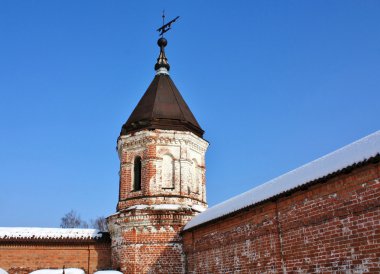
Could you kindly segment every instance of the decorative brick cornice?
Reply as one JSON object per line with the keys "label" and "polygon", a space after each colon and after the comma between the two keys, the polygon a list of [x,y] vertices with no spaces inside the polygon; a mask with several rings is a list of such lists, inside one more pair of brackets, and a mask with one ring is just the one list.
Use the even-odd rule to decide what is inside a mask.
{"label": "decorative brick cornice", "polygon": [[126,148],[137,148],[144,147],[149,144],[164,145],[178,145],[185,144],[189,146],[193,149],[200,152],[205,152],[209,144],[207,141],[201,138],[190,132],[186,132],[170,130],[144,130],[139,132],[119,137],[117,144],[118,151],[120,157],[121,149]]}

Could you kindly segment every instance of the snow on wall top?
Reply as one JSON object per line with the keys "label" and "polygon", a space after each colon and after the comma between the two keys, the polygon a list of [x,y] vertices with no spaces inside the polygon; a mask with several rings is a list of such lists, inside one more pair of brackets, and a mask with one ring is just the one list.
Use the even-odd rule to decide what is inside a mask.
{"label": "snow on wall top", "polygon": [[[30,273],[28,274],[61,274],[63,273],[63,269],[39,269],[41,270],[37,270]],[[64,268],[64,273],[67,274],[85,274],[85,273],[82,269],[74,268],[66,268],[65,270]]]}
{"label": "snow on wall top", "polygon": [[98,239],[102,237],[102,233],[95,229],[59,228],[47,228],[25,227],[0,227],[0,240],[3,239]]}
{"label": "snow on wall top", "polygon": [[186,230],[212,220],[265,200],[284,192],[305,184],[328,175],[339,170],[370,158],[380,153],[380,130],[344,147],[280,176],[250,190],[227,200],[210,208],[196,216],[192,220],[188,222],[184,228]]}

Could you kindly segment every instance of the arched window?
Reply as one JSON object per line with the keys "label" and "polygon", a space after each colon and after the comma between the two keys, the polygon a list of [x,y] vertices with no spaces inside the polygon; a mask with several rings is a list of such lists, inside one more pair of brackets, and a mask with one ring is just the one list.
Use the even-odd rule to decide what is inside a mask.
{"label": "arched window", "polygon": [[133,190],[136,191],[141,190],[141,173],[142,169],[141,158],[140,156],[136,156],[134,160],[134,179]]}
{"label": "arched window", "polygon": [[169,155],[163,155],[162,166],[162,187],[165,188],[174,188],[174,165],[173,158]]}

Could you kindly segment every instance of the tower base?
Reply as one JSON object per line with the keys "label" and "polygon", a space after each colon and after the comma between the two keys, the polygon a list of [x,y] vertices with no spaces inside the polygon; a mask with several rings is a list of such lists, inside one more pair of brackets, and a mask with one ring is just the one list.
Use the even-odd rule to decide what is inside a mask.
{"label": "tower base", "polygon": [[124,273],[185,273],[185,255],[183,249],[182,239],[180,233],[184,225],[197,213],[189,207],[177,205],[155,205],[151,206],[137,205],[108,217],[108,226],[111,234],[112,244],[112,264],[115,269],[119,269]]}

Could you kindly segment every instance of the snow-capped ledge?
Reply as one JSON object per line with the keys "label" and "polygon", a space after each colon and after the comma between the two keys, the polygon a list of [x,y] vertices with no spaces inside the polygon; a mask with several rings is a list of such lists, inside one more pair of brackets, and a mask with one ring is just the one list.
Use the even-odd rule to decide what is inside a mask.
{"label": "snow-capped ledge", "polygon": [[197,205],[192,205],[192,206],[191,208],[195,211],[199,212],[203,212],[208,208],[203,207],[205,206]]}
{"label": "snow-capped ledge", "polygon": [[[61,274],[63,273],[63,269],[39,269],[41,270],[37,270],[30,273],[28,274]],[[85,274],[85,273],[82,269],[74,268],[66,268],[65,270],[64,268],[64,273],[67,274]]]}
{"label": "snow-capped ledge", "polygon": [[95,229],[59,228],[49,228],[27,227],[0,227],[0,240],[9,239],[84,239],[99,239],[102,237],[102,233]]}
{"label": "snow-capped ledge", "polygon": [[196,216],[185,225],[184,231],[207,222],[229,214],[238,210],[266,200],[270,198],[331,174],[357,163],[362,162],[370,158],[380,154],[380,130],[344,147],[313,161],[283,175],[271,180],[248,191],[234,197],[226,201],[216,205],[208,209],[204,212]]}
{"label": "snow-capped ledge", "polygon": [[171,204],[159,204],[155,205],[136,205],[128,207],[126,210],[140,209],[143,210],[172,210],[176,211],[185,210],[191,210],[191,209],[195,211],[201,212],[205,210],[205,208],[201,206],[195,205],[189,206],[185,205]]}

